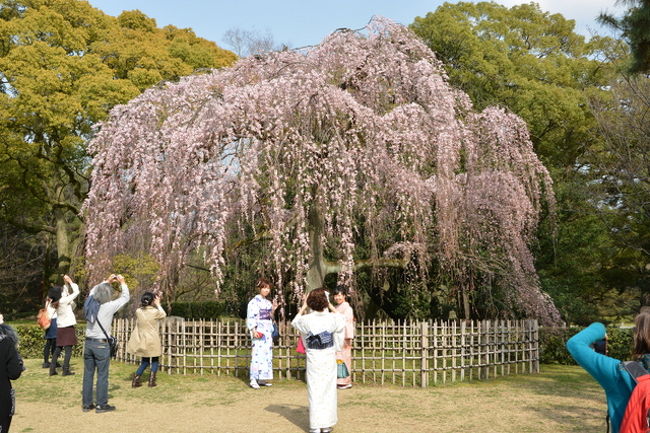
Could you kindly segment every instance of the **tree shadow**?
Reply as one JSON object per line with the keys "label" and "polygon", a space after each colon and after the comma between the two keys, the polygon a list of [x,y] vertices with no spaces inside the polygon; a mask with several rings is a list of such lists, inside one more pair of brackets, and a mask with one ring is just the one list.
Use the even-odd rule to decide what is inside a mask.
{"label": "tree shadow", "polygon": [[534,412],[547,419],[552,420],[566,426],[570,426],[577,431],[585,433],[592,432],[602,432],[607,428],[606,419],[606,405],[601,412],[587,407],[576,405],[569,405],[555,404],[548,407],[534,407],[530,406],[526,409]]}
{"label": "tree shadow", "polygon": [[308,409],[306,406],[290,405],[270,405],[265,408],[266,411],[279,414],[298,427],[305,431],[309,431],[309,420]]}
{"label": "tree shadow", "polygon": [[520,387],[528,390],[539,395],[546,395],[561,396],[591,400],[605,394],[596,381],[583,370],[577,368],[572,371],[567,371],[564,369],[556,369],[551,366],[546,366],[540,375],[529,375],[511,376],[509,379]]}

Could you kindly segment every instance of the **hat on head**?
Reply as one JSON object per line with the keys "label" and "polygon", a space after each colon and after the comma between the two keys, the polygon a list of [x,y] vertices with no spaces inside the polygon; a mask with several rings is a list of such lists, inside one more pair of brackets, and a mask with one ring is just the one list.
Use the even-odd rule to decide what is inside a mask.
{"label": "hat on head", "polygon": [[48,298],[50,298],[53,302],[57,302],[61,298],[62,290],[61,286],[53,286],[55,287],[51,287],[48,291]]}

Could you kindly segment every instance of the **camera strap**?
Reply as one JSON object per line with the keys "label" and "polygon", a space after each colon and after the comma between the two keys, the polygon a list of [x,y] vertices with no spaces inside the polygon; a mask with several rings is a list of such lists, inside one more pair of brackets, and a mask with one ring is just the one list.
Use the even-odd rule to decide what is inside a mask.
{"label": "camera strap", "polygon": [[102,331],[106,337],[107,342],[109,342],[111,341],[111,337],[109,337],[109,336],[102,325],[99,319],[99,317],[96,317],[96,321],[97,323],[100,327]]}

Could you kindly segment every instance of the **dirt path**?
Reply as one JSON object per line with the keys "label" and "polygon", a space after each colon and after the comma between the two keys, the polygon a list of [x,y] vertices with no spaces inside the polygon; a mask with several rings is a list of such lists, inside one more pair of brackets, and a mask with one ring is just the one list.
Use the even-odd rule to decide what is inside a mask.
{"label": "dirt path", "polygon": [[[12,432],[121,433],[154,432],[230,433],[245,432],[283,433],[304,432],[309,427],[305,384],[295,381],[284,381],[257,391],[250,389],[240,380],[228,377],[202,376],[160,376],[158,388],[131,389],[128,378],[133,366],[114,363],[111,367],[110,403],[117,406],[117,412],[103,414],[83,413],[80,408],[81,375],[79,360],[78,374],[72,377],[47,377],[46,370],[38,368],[37,361],[30,359],[25,377],[15,383],[18,393],[18,411],[12,423]],[[596,433],[604,430],[604,398],[596,383],[577,367],[546,367],[542,374],[422,389],[358,385],[349,390],[339,392],[339,422],[336,433],[392,433],[411,432],[442,433],[468,431],[486,433],[528,432],[541,433],[558,433],[567,432]]]}

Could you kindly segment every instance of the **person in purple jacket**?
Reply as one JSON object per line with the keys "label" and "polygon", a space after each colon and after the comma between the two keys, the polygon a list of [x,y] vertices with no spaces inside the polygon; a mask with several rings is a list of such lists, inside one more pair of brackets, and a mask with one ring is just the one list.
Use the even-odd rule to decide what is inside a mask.
{"label": "person in purple jacket", "polygon": [[[607,411],[612,433],[619,433],[626,407],[635,383],[633,379],[628,372],[624,370],[621,361],[597,352],[592,348],[600,341],[606,338],[606,330],[604,324],[595,322],[568,340],[566,345],[568,350],[577,363],[587,371],[604,389],[608,407]],[[643,311],[635,317],[634,342],[634,354],[646,369],[650,369],[650,312]]]}

